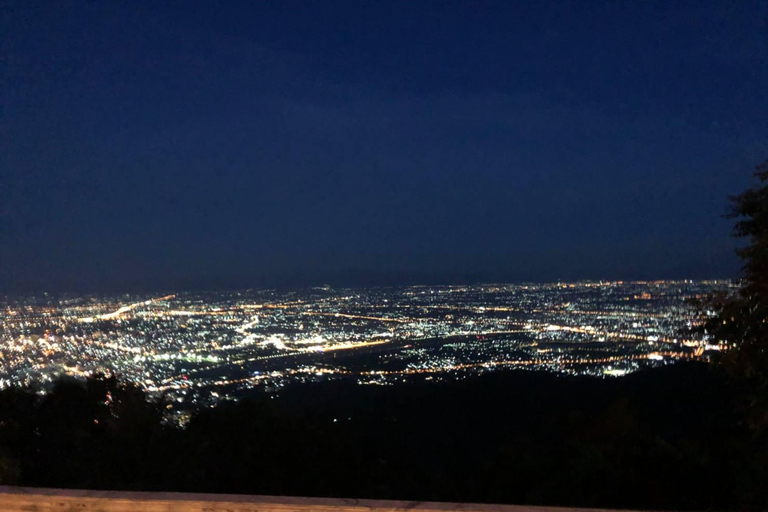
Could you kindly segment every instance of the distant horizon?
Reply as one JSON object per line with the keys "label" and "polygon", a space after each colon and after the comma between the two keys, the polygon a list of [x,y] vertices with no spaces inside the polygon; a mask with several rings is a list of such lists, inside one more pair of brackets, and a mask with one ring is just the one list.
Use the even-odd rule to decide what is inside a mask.
{"label": "distant horizon", "polygon": [[307,284],[282,284],[250,286],[202,286],[127,286],[123,287],[107,286],[100,288],[32,288],[19,286],[0,291],[0,296],[9,297],[29,297],[45,294],[60,296],[83,294],[104,295],[139,294],[144,295],[168,293],[207,293],[262,291],[272,290],[279,291],[303,290],[328,288],[333,289],[362,289],[424,287],[471,287],[501,285],[536,285],[590,283],[621,283],[628,284],[684,282],[732,282],[740,280],[740,276],[724,277],[696,277],[638,278],[627,279],[617,278],[591,278],[536,280],[485,280],[442,282],[407,281],[384,283],[385,282],[363,284],[322,282]]}

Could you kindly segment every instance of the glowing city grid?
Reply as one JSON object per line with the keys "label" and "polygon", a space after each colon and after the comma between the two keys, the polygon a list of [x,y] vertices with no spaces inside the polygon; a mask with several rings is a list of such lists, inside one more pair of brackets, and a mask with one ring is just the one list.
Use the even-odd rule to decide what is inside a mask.
{"label": "glowing city grid", "polygon": [[273,392],[289,384],[345,377],[355,379],[359,384],[392,385],[403,381],[452,379],[511,368],[604,376],[615,376],[680,360],[707,359],[717,349],[705,336],[687,333],[698,317],[688,300],[735,288],[730,281],[659,281],[655,282],[587,282],[536,284],[497,284],[470,286],[424,286],[353,289],[324,287],[290,291],[268,290],[144,295],[6,297],[0,305],[0,387],[37,382],[44,388],[58,377],[113,373],[146,389],[150,394],[165,394],[175,404],[209,406],[257,390]]}

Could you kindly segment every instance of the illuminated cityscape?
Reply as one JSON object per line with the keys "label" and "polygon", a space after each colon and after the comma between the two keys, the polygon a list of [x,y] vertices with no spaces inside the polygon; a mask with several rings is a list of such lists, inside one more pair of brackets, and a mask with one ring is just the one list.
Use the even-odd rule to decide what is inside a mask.
{"label": "illuminated cityscape", "polygon": [[0,0],[0,510],[339,510],[495,511],[506,503],[543,512],[768,510],[768,0],[667,2],[556,0],[541,2],[457,1],[213,2]]}
{"label": "illuminated cityscape", "polygon": [[324,287],[290,291],[262,290],[172,294],[148,296],[48,296],[5,299],[1,310],[0,379],[2,386],[40,382],[44,388],[58,377],[113,373],[155,394],[165,394],[174,402],[199,407],[237,398],[255,389],[274,392],[291,383],[346,377],[363,384],[388,385],[419,379],[434,380],[463,378],[467,375],[512,368],[601,376],[619,376],[644,368],[668,364],[680,360],[704,359],[720,347],[710,345],[705,337],[689,334],[697,315],[688,300],[734,287],[730,281],[659,281],[655,282],[594,282],[346,289]]}

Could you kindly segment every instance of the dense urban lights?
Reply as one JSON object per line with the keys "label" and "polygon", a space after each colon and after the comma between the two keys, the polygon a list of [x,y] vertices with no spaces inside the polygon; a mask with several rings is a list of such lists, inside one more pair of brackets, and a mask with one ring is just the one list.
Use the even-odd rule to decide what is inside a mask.
{"label": "dense urban lights", "polygon": [[290,383],[351,376],[361,384],[389,385],[413,379],[441,380],[508,368],[618,377],[641,368],[662,365],[682,359],[703,359],[719,347],[708,344],[707,338],[686,333],[697,317],[687,300],[735,286],[727,281],[659,281],[655,282],[595,282],[349,289],[315,288],[298,291],[255,290],[201,293],[178,293],[152,297],[127,295],[107,297],[43,296],[5,299],[0,312],[0,386],[50,382],[62,375],[85,376],[100,372],[115,373],[153,393],[165,393],[173,402],[194,408],[234,399],[254,389],[273,392]]}

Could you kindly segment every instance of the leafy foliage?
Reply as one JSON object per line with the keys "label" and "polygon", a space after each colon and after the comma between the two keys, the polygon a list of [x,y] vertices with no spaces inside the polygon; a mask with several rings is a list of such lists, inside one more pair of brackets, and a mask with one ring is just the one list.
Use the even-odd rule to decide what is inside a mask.
{"label": "leafy foliage", "polygon": [[755,175],[759,179],[759,184],[732,198],[732,210],[729,217],[737,219],[734,229],[734,235],[747,240],[747,245],[737,251],[744,262],[742,284],[738,295],[730,297],[720,296],[712,298],[706,306],[718,312],[706,322],[705,329],[719,341],[730,347],[721,361],[724,368],[739,381],[744,391],[744,405],[750,425],[758,429],[768,428],[768,160],[757,167]]}
{"label": "leafy foliage", "polygon": [[0,393],[0,455],[0,462],[0,483],[24,483],[34,474],[35,485],[43,486],[101,488],[107,485],[117,487],[135,487],[145,478],[149,478],[147,464],[162,436],[163,402],[148,400],[143,391],[132,384],[118,382],[115,377],[98,376],[83,382],[67,379],[56,382],[50,393],[40,396],[34,390],[11,388]]}

